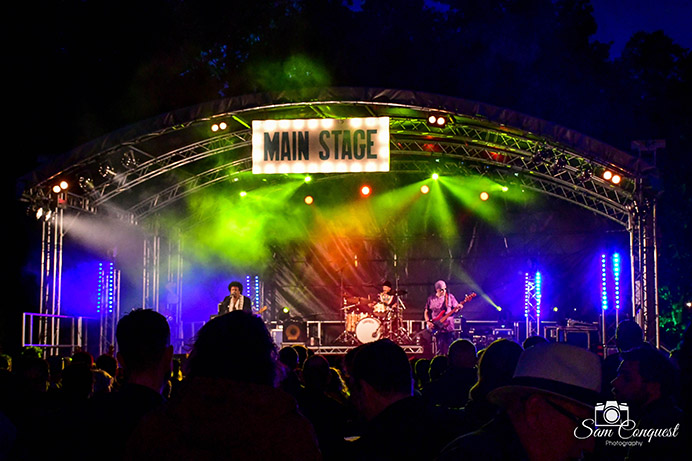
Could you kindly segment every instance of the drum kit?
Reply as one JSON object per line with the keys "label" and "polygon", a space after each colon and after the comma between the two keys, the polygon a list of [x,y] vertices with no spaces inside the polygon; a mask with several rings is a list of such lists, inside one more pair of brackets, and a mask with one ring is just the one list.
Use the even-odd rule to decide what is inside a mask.
{"label": "drum kit", "polygon": [[413,343],[404,325],[403,318],[403,311],[406,307],[401,297],[408,293],[404,290],[399,290],[388,293],[393,296],[393,301],[387,304],[378,299],[373,301],[369,297],[343,296],[343,305],[342,309],[345,322],[345,331],[337,338],[336,343],[349,344],[364,344],[384,338],[388,338],[400,344],[408,344]]}

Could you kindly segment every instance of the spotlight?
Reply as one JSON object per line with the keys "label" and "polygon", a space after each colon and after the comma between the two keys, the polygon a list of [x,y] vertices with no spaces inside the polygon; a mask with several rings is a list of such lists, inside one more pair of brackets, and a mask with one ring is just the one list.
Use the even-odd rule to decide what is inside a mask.
{"label": "spotlight", "polygon": [[54,187],[53,185],[52,191],[57,194],[61,192],[62,190],[60,186],[61,185],[55,185]]}
{"label": "spotlight", "polygon": [[305,176],[304,181],[306,183],[312,182],[310,181],[312,180],[311,176]]}
{"label": "spotlight", "polygon": [[443,127],[446,125],[447,119],[443,116],[434,114],[430,114],[428,118],[428,122],[430,125],[434,125],[439,127]]}
{"label": "spotlight", "polygon": [[104,178],[108,178],[109,176],[111,177],[116,175],[116,173],[114,169],[108,162],[101,164],[98,169],[99,174]]}
{"label": "spotlight", "polygon": [[304,202],[308,205],[312,205],[314,201],[314,198],[311,196],[309,195],[304,198]]}
{"label": "spotlight", "polygon": [[421,193],[424,194],[428,194],[430,190],[429,186],[425,185],[422,185],[420,189]]}
{"label": "spotlight", "polygon": [[592,176],[593,174],[592,170],[590,166],[585,164],[580,167],[579,172],[577,176],[577,181],[582,184],[589,180]]}
{"label": "spotlight", "polygon": [[288,314],[290,312],[290,308],[286,306],[287,307],[283,307],[282,311],[284,314]]}
{"label": "spotlight", "polygon": [[226,122],[221,122],[220,124],[219,122],[219,127],[221,130],[225,130],[228,126],[227,126]]}
{"label": "spotlight", "polygon": [[217,124],[213,124],[211,127],[211,131],[214,132],[220,131],[219,130],[219,125]]}
{"label": "spotlight", "polygon": [[247,193],[246,191],[242,191],[239,193],[240,197],[244,197],[248,194]]}
{"label": "spotlight", "polygon": [[59,187],[62,189],[60,190],[64,190],[68,189],[69,185],[68,182],[63,180],[63,181],[60,182]]}
{"label": "spotlight", "polygon": [[608,180],[608,181],[612,179],[613,175],[613,174],[611,171],[607,170],[603,172],[603,179]]}
{"label": "spotlight", "polygon": [[621,176],[614,174],[612,177],[611,182],[614,184],[619,184],[621,181]]}
{"label": "spotlight", "polygon": [[437,173],[433,173],[432,175],[432,179],[434,180],[438,180],[439,178],[439,174]]}
{"label": "spotlight", "polygon": [[95,187],[94,183],[92,178],[87,176],[80,176],[78,182],[79,186],[82,191],[87,193],[93,191]]}
{"label": "spotlight", "polygon": [[506,186],[502,186],[501,188],[502,192],[506,192],[510,189]]}
{"label": "spotlight", "polygon": [[370,195],[372,190],[371,189],[369,186],[365,185],[363,186],[362,186],[360,191],[361,195],[365,197]]}
{"label": "spotlight", "polygon": [[44,213],[44,209],[41,207],[42,208],[38,208],[38,209],[35,216],[37,220],[41,219]]}
{"label": "spotlight", "polygon": [[480,195],[480,199],[483,201],[487,201],[489,198],[489,194],[487,192],[483,191]]}

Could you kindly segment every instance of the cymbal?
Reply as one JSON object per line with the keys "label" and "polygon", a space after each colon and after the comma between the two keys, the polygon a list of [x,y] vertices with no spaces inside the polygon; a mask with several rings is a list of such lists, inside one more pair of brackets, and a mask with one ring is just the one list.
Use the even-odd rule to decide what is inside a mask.
{"label": "cymbal", "polygon": [[345,299],[348,304],[363,304],[368,302],[368,298],[362,297],[349,297]]}

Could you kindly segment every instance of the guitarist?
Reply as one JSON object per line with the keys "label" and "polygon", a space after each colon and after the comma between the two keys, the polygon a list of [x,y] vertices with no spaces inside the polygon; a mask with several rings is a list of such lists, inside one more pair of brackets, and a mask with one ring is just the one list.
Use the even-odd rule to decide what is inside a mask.
{"label": "guitarist", "polygon": [[435,293],[429,297],[426,303],[424,311],[424,317],[429,333],[436,338],[437,346],[436,355],[446,355],[449,347],[453,339],[454,318],[451,314],[443,323],[436,319],[439,319],[452,310],[459,304],[454,295],[448,292],[445,281],[440,280],[435,283]]}

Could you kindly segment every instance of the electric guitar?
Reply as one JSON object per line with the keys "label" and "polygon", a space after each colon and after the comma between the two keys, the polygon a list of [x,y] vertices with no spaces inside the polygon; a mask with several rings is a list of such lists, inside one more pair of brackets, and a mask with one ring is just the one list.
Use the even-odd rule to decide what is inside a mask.
{"label": "electric guitar", "polygon": [[437,316],[429,321],[434,324],[431,332],[435,333],[436,332],[445,329],[445,324],[449,318],[461,310],[467,302],[477,296],[475,292],[473,292],[465,296],[465,297],[457,306],[447,312],[441,311]]}

